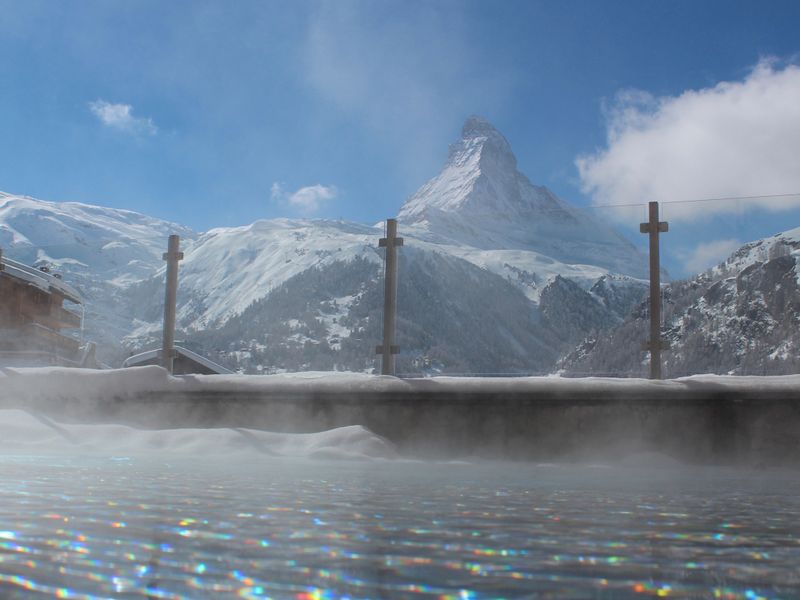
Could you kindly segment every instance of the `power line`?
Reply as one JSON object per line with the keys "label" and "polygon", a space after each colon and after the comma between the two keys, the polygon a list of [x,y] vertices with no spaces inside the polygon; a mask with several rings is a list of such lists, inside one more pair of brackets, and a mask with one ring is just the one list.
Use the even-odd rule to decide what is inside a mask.
{"label": "power line", "polygon": [[[800,192],[791,193],[764,195],[717,197],[713,198],[701,198],[667,201],[659,202],[665,206],[676,204],[702,203],[728,201],[770,199],[776,199],[796,197],[800,198]],[[597,204],[588,206],[576,206],[567,204],[566,212],[573,211],[585,213],[589,213],[603,209],[624,208],[637,208],[646,207],[649,203]],[[15,246],[11,245],[6,247],[11,251],[24,249],[29,250],[67,250],[77,247],[87,248],[84,244],[72,243],[61,243],[63,244],[41,245],[32,244],[28,246],[22,245]],[[537,210],[538,213],[565,213],[564,208],[546,208],[542,207]],[[383,225],[385,237],[385,223]]]}
{"label": "power line", "polygon": [[[664,201],[660,204],[671,204],[694,203],[709,202],[731,200],[775,199],[780,198],[795,197],[800,196],[800,192],[796,193],[792,193],[767,195],[742,196],[690,199],[682,200]],[[629,204],[617,204],[593,205],[588,208],[602,208],[625,207],[632,207],[647,206],[647,203],[631,203]]]}

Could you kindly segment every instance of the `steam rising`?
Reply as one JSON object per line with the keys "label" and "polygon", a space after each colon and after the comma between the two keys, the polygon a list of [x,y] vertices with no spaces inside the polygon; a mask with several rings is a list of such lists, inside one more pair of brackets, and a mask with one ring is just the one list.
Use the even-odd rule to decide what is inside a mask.
{"label": "steam rising", "polygon": [[222,457],[256,453],[279,457],[347,458],[391,458],[395,456],[394,448],[388,441],[357,425],[311,434],[282,434],[242,428],[141,430],[121,425],[93,424],[89,425],[60,424],[40,414],[33,415],[21,410],[0,410],[0,453],[33,455],[72,454],[129,455],[169,455],[186,454],[196,457]]}
{"label": "steam rising", "polygon": [[671,381],[592,378],[570,379],[553,377],[401,379],[352,373],[257,376],[221,375],[171,377],[159,366],[106,371],[61,368],[5,369],[0,377],[0,407],[7,409],[0,417],[0,451],[41,453],[41,449],[110,454],[169,452],[205,456],[247,453],[282,456],[344,457],[466,458],[615,463],[634,455],[656,452],[687,463],[800,464],[798,417],[793,408],[800,376],[768,377],[695,376]]}

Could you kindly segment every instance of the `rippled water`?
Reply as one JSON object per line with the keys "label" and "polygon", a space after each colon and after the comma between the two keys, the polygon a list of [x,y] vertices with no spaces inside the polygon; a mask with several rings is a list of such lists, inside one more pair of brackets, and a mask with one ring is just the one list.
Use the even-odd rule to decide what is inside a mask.
{"label": "rippled water", "polygon": [[632,597],[655,596],[713,598],[800,597],[800,478],[796,472],[710,468],[656,470],[508,464],[441,464],[386,462],[263,461],[235,465],[208,461],[75,458],[55,459],[0,458],[0,598],[31,597],[36,593],[59,598],[189,598],[206,597],[347,598]]}

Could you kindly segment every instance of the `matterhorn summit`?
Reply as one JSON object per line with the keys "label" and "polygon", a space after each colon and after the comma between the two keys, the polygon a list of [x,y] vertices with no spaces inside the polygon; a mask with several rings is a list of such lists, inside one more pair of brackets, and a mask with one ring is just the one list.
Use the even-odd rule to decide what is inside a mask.
{"label": "matterhorn summit", "polygon": [[442,172],[424,185],[404,204],[400,212],[400,219],[409,222],[423,222],[439,211],[451,214],[482,214],[520,209],[522,205],[516,178],[521,175],[517,170],[516,159],[506,138],[483,118],[474,116],[467,119],[463,127],[461,139],[450,145],[448,160]]}
{"label": "matterhorn summit", "polygon": [[490,122],[478,116],[471,116],[464,123],[461,138],[451,145],[447,161],[441,172],[426,183],[404,203],[399,213],[400,222],[459,244],[485,249],[514,249],[535,251],[562,262],[598,265],[620,273],[642,277],[646,271],[644,257],[628,242],[610,227],[559,198],[546,187],[534,185],[517,167],[517,161],[507,140]]}

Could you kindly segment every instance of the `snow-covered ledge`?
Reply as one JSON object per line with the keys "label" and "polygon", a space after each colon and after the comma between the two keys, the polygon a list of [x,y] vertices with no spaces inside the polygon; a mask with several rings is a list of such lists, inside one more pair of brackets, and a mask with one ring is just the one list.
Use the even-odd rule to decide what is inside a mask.
{"label": "snow-covered ledge", "polygon": [[348,425],[362,425],[396,443],[401,450],[416,454],[569,460],[604,454],[612,457],[632,451],[662,451],[682,460],[702,462],[756,462],[800,464],[800,375],[773,377],[739,377],[706,375],[663,381],[635,379],[532,377],[510,378],[457,378],[403,379],[354,373],[310,373],[263,376],[216,375],[171,377],[160,366],[103,371],[58,368],[4,369],[0,373],[0,407],[38,411],[65,422],[119,422],[146,428],[185,427],[247,427],[286,432],[315,432]]}
{"label": "snow-covered ledge", "polygon": [[800,375],[774,376],[740,376],[698,375],[671,380],[654,381],[646,379],[594,377],[578,378],[556,377],[442,377],[400,379],[395,377],[345,372],[311,372],[270,375],[188,375],[172,377],[162,367],[147,366],[122,369],[101,370],[54,367],[34,368],[0,368],[0,400],[5,401],[16,397],[39,398],[87,397],[101,400],[110,396],[136,396],[141,394],[210,392],[223,393],[384,393],[521,393],[570,395],[574,394],[611,395],[618,393],[628,395],[679,394],[688,392],[766,394],[780,393],[800,395]]}

